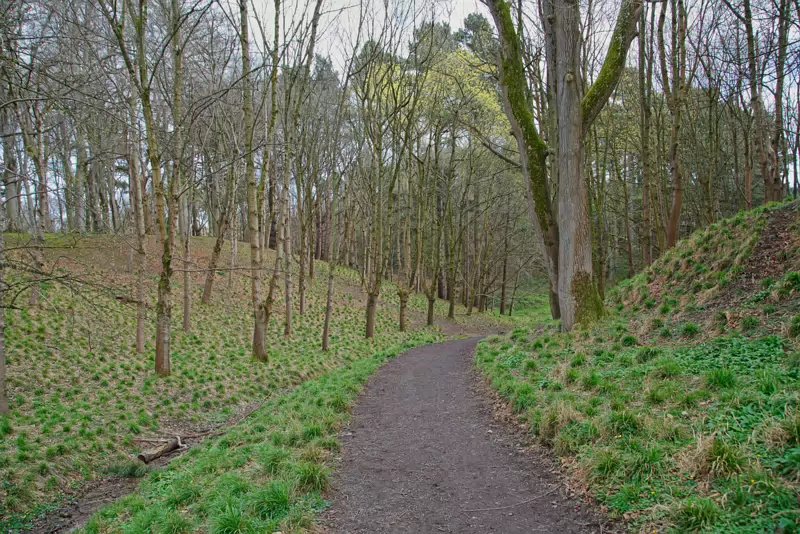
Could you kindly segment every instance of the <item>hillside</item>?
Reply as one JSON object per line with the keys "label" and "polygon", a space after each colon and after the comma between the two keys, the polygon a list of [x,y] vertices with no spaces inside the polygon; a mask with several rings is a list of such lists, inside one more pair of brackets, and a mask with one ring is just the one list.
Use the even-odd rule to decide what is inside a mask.
{"label": "hillside", "polygon": [[[291,392],[291,388],[366,359],[420,343],[498,328],[495,320],[459,315],[456,322],[437,319],[441,327],[423,330],[425,302],[419,295],[410,299],[410,333],[397,331],[397,296],[391,283],[385,286],[374,340],[364,340],[364,302],[356,273],[345,269],[338,270],[330,351],[322,352],[320,338],[324,316],[328,266],[318,261],[316,279],[309,285],[306,315],[295,315],[295,334],[290,340],[283,337],[281,313],[273,320],[269,334],[270,363],[260,364],[251,359],[252,316],[247,273],[223,271],[218,274],[211,305],[199,304],[204,272],[213,243],[213,238],[193,238],[193,304],[191,333],[182,332],[182,276],[176,274],[171,377],[158,379],[152,370],[154,314],[148,317],[146,354],[138,355],[135,350],[136,308],[125,301],[133,294],[134,274],[128,271],[128,249],[125,238],[53,236],[47,239],[47,261],[55,276],[43,285],[42,306],[29,308],[24,290],[6,314],[10,415],[0,420],[0,531],[29,525],[31,519],[91,490],[106,491],[101,482],[112,477],[141,477],[149,470],[133,460],[140,450],[152,447],[152,440],[174,435],[190,436],[184,440],[190,447],[228,430],[228,425],[242,421],[261,406]],[[157,271],[156,242],[149,242],[151,302],[155,302]],[[238,265],[247,265],[249,250],[241,243]],[[25,244],[25,236],[6,236],[11,246]],[[222,263],[229,263],[230,246],[226,243]],[[444,318],[447,308],[439,303],[436,313]],[[22,280],[11,271],[13,284]],[[279,293],[278,311],[283,304]]]}
{"label": "hillside", "polygon": [[552,448],[568,471],[574,486],[596,499],[612,517],[624,520],[631,531],[797,532],[800,524],[799,488],[800,478],[800,297],[800,202],[772,204],[718,223],[685,239],[644,272],[618,285],[608,297],[609,315],[594,327],[565,334],[545,319],[537,329],[517,329],[508,337],[493,336],[480,345],[476,363],[520,420],[545,445]]}

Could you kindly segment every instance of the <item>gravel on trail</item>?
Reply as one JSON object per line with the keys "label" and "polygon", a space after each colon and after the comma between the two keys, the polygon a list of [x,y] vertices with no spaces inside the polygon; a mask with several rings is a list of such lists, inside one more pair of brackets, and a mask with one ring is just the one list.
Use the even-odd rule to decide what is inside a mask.
{"label": "gravel on trail", "polygon": [[609,531],[596,514],[577,499],[568,497],[564,480],[551,459],[521,447],[519,434],[493,416],[492,403],[473,367],[473,357],[478,338],[425,346],[410,351],[389,362],[371,378],[354,409],[350,425],[342,433],[341,459],[330,495],[331,506],[322,517],[323,530],[331,534],[348,533],[583,533]]}

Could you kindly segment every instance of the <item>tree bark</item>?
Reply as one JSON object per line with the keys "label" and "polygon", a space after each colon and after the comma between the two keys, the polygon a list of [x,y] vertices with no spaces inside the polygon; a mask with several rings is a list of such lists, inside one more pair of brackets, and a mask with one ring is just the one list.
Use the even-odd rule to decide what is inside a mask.
{"label": "tree bark", "polygon": [[[216,274],[217,266],[225,238],[225,234],[228,230],[231,214],[234,210],[235,198],[235,177],[234,166],[231,161],[228,170],[228,179],[224,202],[225,206],[222,212],[219,223],[217,226],[217,233],[215,243],[209,263],[208,269],[205,280],[201,303],[205,305],[210,303]],[[233,273],[231,270],[229,277],[233,278]]]}
{"label": "tree bark", "polygon": [[[504,106],[518,145],[523,172],[526,177],[526,187],[529,209],[536,233],[545,253],[551,294],[557,293],[559,273],[559,227],[552,210],[550,188],[547,177],[547,147],[541,139],[535,126],[533,116],[528,105],[527,85],[522,54],[522,47],[513,22],[509,5],[505,0],[486,0],[497,28],[501,47],[501,53],[499,69]],[[561,310],[551,298],[551,313],[554,319],[560,318]]]}
{"label": "tree bark", "polygon": [[555,68],[558,86],[558,159],[559,183],[558,225],[560,233],[558,291],[563,330],[569,331],[578,323],[591,321],[602,315],[602,306],[593,275],[591,234],[588,191],[583,171],[584,144],[580,92],[580,18],[577,0],[555,0],[553,9],[558,15],[555,25],[555,38],[557,45]]}
{"label": "tree bark", "polygon": [[129,113],[130,125],[127,126],[129,133],[128,137],[129,149],[128,165],[133,206],[133,214],[135,223],[136,243],[136,289],[137,311],[136,344],[137,353],[142,354],[145,350],[145,327],[147,303],[146,270],[146,243],[144,209],[141,186],[141,177],[139,167],[139,137],[133,133],[133,126],[136,122],[134,114],[135,102],[132,98],[129,104]]}
{"label": "tree bark", "polygon": [[20,232],[25,230],[21,213],[21,189],[19,185],[18,164],[13,133],[15,129],[12,114],[8,111],[2,112],[3,122],[2,132],[3,136],[3,159],[4,163],[3,182],[5,189],[6,207],[6,232]]}
{"label": "tree bark", "polygon": [[6,215],[5,210],[0,209],[0,415],[5,415],[9,413],[9,407],[7,389],[6,341],[5,336],[6,293],[5,276],[5,248],[4,235],[6,231]]}
{"label": "tree bark", "polygon": [[179,438],[175,437],[168,440],[161,445],[153,449],[140,453],[137,457],[142,463],[148,464],[154,460],[159,458],[166,454],[180,448],[180,442]]}
{"label": "tree bark", "polygon": [[[652,181],[652,170],[650,158],[650,136],[651,108],[650,99],[652,91],[652,47],[650,48],[649,61],[646,46],[647,27],[646,22],[646,11],[643,7],[639,21],[638,43],[639,47],[639,68],[638,72],[639,92],[641,110],[640,121],[641,151],[640,155],[642,162],[642,220],[640,234],[642,253],[642,257],[645,267],[649,266],[652,262],[650,189]],[[651,19],[655,12],[654,8],[651,12]]]}
{"label": "tree bark", "polygon": [[369,292],[367,295],[366,316],[366,320],[365,337],[368,339],[374,337],[375,332],[377,309],[377,303],[379,295],[373,292]]}
{"label": "tree bark", "polygon": [[252,76],[249,53],[248,0],[239,0],[240,14],[240,44],[242,52],[243,86],[243,106],[245,146],[245,157],[247,188],[248,220],[248,235],[250,243],[251,261],[251,293],[254,321],[252,349],[252,356],[256,361],[266,362],[268,358],[266,348],[267,322],[262,298],[262,244],[260,236],[260,230],[254,155],[254,129],[252,83]]}

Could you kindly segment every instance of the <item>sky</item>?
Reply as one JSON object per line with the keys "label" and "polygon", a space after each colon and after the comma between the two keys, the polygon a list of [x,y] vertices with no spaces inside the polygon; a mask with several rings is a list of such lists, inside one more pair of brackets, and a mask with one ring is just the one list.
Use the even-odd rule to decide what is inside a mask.
{"label": "sky", "polygon": [[[352,45],[358,25],[360,1],[374,14],[373,22],[380,24],[384,5],[382,0],[324,0],[317,50],[318,54],[330,56],[336,69],[342,72],[347,57],[352,53]],[[431,14],[437,22],[448,22],[453,32],[461,27],[465,18],[471,13],[478,11],[490,18],[488,9],[477,0],[388,0],[392,6],[414,1],[417,12],[421,13],[416,23],[431,19]],[[281,24],[287,26],[290,21],[296,22],[309,17],[314,5],[314,0],[282,0],[282,9],[287,22]],[[268,35],[273,26],[274,14],[273,0],[252,0],[253,10],[252,17],[260,19],[266,28]],[[257,24],[251,24],[252,32],[251,42],[260,48],[261,34]],[[405,45],[410,38],[410,32],[408,38],[403,40]]]}

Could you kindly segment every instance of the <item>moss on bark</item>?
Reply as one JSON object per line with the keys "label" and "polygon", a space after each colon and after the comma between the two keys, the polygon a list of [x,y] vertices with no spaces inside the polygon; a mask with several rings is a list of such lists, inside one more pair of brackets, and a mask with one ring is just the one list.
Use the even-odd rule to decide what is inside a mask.
{"label": "moss on bark", "polygon": [[598,77],[584,96],[581,103],[583,130],[586,131],[600,112],[612,94],[618,82],[625,67],[627,53],[631,42],[635,36],[636,21],[642,8],[642,0],[623,0],[608,50]]}
{"label": "moss on bark", "polygon": [[585,326],[589,325],[603,317],[605,310],[603,302],[600,298],[595,280],[589,273],[583,272],[577,272],[573,279],[572,290],[572,295],[575,301],[575,324]]}

